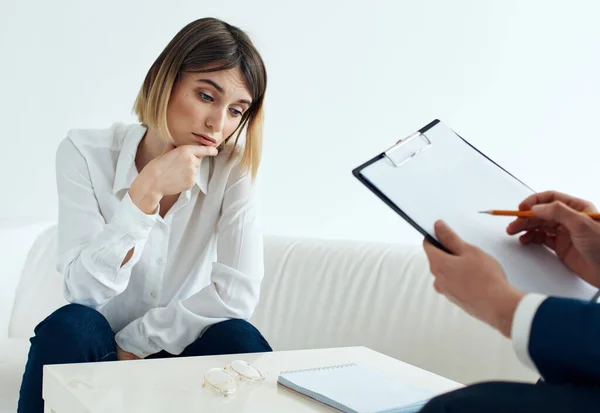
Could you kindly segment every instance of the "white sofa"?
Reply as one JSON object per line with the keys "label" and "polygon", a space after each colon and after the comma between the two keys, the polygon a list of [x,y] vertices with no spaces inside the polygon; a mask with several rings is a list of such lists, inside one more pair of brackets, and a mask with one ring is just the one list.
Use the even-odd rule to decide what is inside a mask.
{"label": "white sofa", "polygon": [[[434,291],[428,266],[420,247],[347,241],[290,238],[265,236],[266,271],[260,304],[252,320],[276,350],[364,345],[391,356],[463,383],[492,379],[516,379],[533,381],[538,377],[518,362],[509,341],[485,325],[469,317]],[[0,262],[1,266],[0,313],[0,413],[15,412],[20,383],[33,330],[36,324],[65,302],[61,292],[61,277],[55,269],[56,227],[53,222],[0,222]]]}

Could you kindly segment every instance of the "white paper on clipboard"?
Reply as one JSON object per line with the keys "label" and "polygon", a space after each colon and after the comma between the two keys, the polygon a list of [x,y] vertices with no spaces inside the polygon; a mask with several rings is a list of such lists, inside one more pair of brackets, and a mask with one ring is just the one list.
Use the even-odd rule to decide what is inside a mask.
{"label": "white paper on clipboard", "polygon": [[398,209],[409,218],[413,226],[435,238],[433,226],[436,220],[442,219],[466,241],[478,246],[496,258],[503,267],[510,283],[525,292],[535,292],[555,296],[569,297],[590,300],[598,290],[579,278],[564,266],[550,250],[543,246],[535,245],[521,246],[517,236],[509,236],[506,232],[506,227],[513,217],[502,217],[480,214],[479,211],[494,209],[515,209],[533,191],[478,151],[441,122],[435,121],[426,127],[355,170],[354,174],[364,183],[375,188],[389,205]]}

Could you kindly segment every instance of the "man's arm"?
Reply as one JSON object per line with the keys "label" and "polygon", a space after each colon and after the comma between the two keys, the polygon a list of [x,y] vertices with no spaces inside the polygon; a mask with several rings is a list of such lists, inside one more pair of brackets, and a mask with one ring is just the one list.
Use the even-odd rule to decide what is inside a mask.
{"label": "man's arm", "polygon": [[572,299],[551,297],[544,300],[539,306],[533,318],[527,346],[530,357],[546,383],[553,384],[571,383],[576,384],[600,384],[600,304]]}

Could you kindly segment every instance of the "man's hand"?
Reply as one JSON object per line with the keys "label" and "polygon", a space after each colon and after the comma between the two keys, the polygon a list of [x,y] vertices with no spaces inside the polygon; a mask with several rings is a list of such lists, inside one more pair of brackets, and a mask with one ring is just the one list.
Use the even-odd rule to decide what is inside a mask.
{"label": "man's hand", "polygon": [[436,236],[440,242],[451,254],[445,252],[425,240],[424,247],[430,266],[430,270],[435,278],[434,287],[437,292],[442,294],[469,314],[499,330],[505,336],[510,338],[513,318],[516,308],[524,293],[513,288],[507,281],[503,270],[498,261],[482,250],[465,242],[451,229],[442,220],[435,223]]}
{"label": "man's hand", "polygon": [[138,360],[141,358],[132,353],[127,352],[122,349],[117,345],[117,359],[120,360]]}
{"label": "man's hand", "polygon": [[600,288],[600,224],[581,212],[596,212],[596,209],[592,203],[575,197],[554,191],[549,191],[532,195],[523,201],[519,206],[520,210],[531,210],[535,218],[518,218],[507,227],[508,234],[513,235],[523,233],[520,237],[522,244],[542,244],[552,249],[563,263],[585,281]]}

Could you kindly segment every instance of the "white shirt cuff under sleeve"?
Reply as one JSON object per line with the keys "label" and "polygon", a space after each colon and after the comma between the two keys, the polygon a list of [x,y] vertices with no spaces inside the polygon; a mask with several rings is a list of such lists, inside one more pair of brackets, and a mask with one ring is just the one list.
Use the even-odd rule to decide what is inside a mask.
{"label": "white shirt cuff under sleeve", "polygon": [[143,325],[142,318],[138,318],[130,323],[115,335],[115,340],[118,346],[125,351],[134,354],[140,358],[144,358],[151,354],[157,353],[162,350],[162,349],[151,342],[148,337],[148,332],[142,330]]}
{"label": "white shirt cuff under sleeve", "polygon": [[547,297],[544,294],[526,294],[521,300],[518,305],[513,318],[513,322],[511,331],[513,347],[519,360],[526,366],[537,372],[537,369],[529,353],[529,343],[532,324],[533,320],[538,309],[541,304]]}
{"label": "white shirt cuff under sleeve", "polygon": [[134,354],[141,358],[165,350],[171,354],[177,355],[184,351],[186,347],[199,337],[206,328],[215,323],[226,320],[226,318],[210,318],[194,314],[184,306],[182,300],[166,307],[154,308],[147,312],[144,316],[133,321],[115,335],[115,342],[124,350]]}
{"label": "white shirt cuff under sleeve", "polygon": [[143,212],[133,203],[128,192],[127,191],[118,208],[109,223],[121,229],[122,232],[130,234],[134,237],[140,239],[145,239],[152,227],[156,222],[159,212],[159,207],[155,213],[150,215]]}

